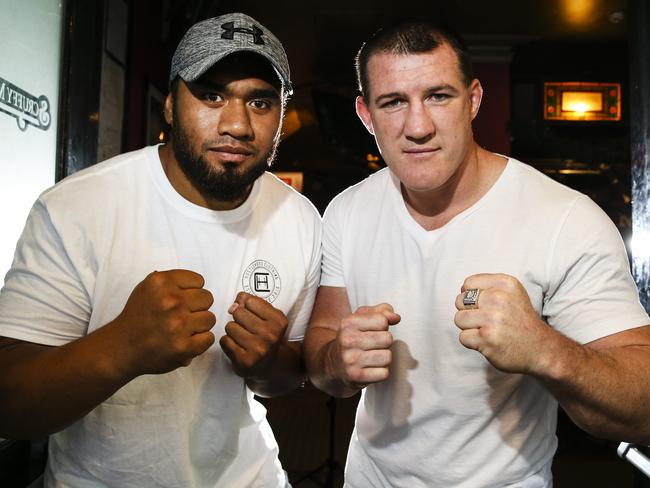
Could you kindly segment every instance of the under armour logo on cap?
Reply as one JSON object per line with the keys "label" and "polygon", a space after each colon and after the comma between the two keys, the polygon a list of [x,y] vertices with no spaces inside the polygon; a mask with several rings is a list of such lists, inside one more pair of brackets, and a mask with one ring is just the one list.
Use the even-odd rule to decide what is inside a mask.
{"label": "under armour logo on cap", "polygon": [[292,91],[289,66],[286,54],[280,41],[265,27],[250,17],[242,13],[230,13],[221,16],[200,21],[189,28],[177,47],[172,59],[169,81],[169,87],[177,76],[187,82],[194,82],[213,66],[225,57],[238,52],[251,52],[259,55],[268,61],[277,73],[285,92],[290,94]]}
{"label": "under armour logo on cap", "polygon": [[234,28],[234,22],[228,22],[221,25],[221,26],[224,31],[221,36],[222,39],[233,40],[235,32],[243,34],[248,34],[252,36],[254,44],[264,45],[263,32],[260,28],[255,25],[251,25],[250,29],[243,27]]}

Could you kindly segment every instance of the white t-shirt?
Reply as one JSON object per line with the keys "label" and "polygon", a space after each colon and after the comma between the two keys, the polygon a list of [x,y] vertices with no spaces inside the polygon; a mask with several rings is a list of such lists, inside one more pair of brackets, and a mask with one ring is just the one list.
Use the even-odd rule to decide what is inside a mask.
{"label": "white t-shirt", "polygon": [[582,343],[630,328],[649,324],[650,320],[640,304],[620,235],[607,217],[589,198],[557,183],[529,167],[511,158],[499,179],[483,198],[439,229],[427,232],[410,217],[402,198],[399,181],[386,168],[334,198],[324,215],[322,286],[346,287],[351,307],[390,302],[402,321],[390,329],[394,336],[393,359],[389,380],[366,387],[360,400],[346,468],[346,482],[348,487],[440,487],[469,488],[513,486],[530,488],[551,486],[550,466],[556,446],[556,401],[533,377],[499,372],[478,352],[464,348],[459,341],[459,329],[454,325],[455,299],[465,278],[476,273],[506,273],[522,281],[537,312],[555,329]]}
{"label": "white t-shirt", "polygon": [[[205,288],[215,296],[212,311],[218,319],[212,331],[218,340],[231,316],[226,312],[240,289],[264,297],[289,318],[288,339],[302,340],[319,280],[321,227],[320,216],[308,200],[267,172],[256,181],[249,197],[240,207],[229,211],[213,211],[190,203],[174,190],[162,169],[157,147],[148,147],[110,160],[73,175],[42,194],[33,207],[17,249],[15,259],[0,297],[0,335],[57,347],[81,337],[114,319],[122,310],[134,287],[153,270],[186,269],[200,273],[205,279]],[[285,486],[285,477],[277,457],[277,445],[265,417],[265,411],[232,368],[217,342],[188,366],[163,375],[148,375],[137,377],[76,423],[51,437],[45,485],[49,487],[258,487]]]}

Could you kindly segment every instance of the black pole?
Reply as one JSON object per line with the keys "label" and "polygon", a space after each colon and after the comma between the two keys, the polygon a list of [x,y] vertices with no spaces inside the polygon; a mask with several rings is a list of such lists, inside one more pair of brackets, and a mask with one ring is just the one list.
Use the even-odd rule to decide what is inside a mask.
{"label": "black pole", "polygon": [[[650,28],[650,9],[648,0],[629,0],[627,17],[630,67],[630,124],[632,191],[632,213],[633,235],[636,246],[633,250],[632,260],[634,276],[638,287],[641,301],[646,310],[650,310],[650,246],[648,242],[650,235]],[[640,241],[643,245],[639,246]]]}
{"label": "black pole", "polygon": [[[650,235],[650,30],[650,8],[647,0],[628,0],[628,10],[627,15],[630,70],[630,128],[632,184],[632,211],[633,239],[640,239],[641,245],[637,241],[632,249],[633,272],[639,291],[640,299],[646,310],[650,310],[650,246],[648,242]],[[650,481],[646,475],[638,470],[634,472],[634,488],[650,488]]]}

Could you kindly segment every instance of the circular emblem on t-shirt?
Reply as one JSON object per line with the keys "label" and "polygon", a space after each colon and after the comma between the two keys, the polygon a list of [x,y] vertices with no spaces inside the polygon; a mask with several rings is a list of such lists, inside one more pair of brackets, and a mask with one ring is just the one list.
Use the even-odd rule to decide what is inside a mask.
{"label": "circular emblem on t-shirt", "polygon": [[242,279],[243,290],[248,293],[255,295],[264,299],[271,303],[276,299],[280,292],[281,288],[281,282],[279,274],[272,264],[264,260],[255,260],[245,269]]}

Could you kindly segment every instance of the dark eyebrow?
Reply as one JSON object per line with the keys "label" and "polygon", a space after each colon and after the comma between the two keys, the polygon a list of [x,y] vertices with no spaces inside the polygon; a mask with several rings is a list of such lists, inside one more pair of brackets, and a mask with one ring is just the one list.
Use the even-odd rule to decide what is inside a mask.
{"label": "dark eyebrow", "polygon": [[192,88],[200,90],[211,90],[219,92],[223,92],[225,89],[225,85],[213,82],[201,80],[200,81],[196,81],[187,83],[188,88],[192,89]]}
{"label": "dark eyebrow", "polygon": [[[196,90],[201,91],[212,91],[222,93],[227,92],[226,85],[219,83],[208,81],[197,81],[188,83],[188,88],[192,91]],[[252,99],[264,98],[274,100],[279,100],[280,96],[277,90],[273,89],[254,89],[247,95]]]}
{"label": "dark eyebrow", "polygon": [[281,99],[279,94],[276,90],[270,89],[257,89],[252,91],[249,95],[252,99],[264,98],[276,100]]}
{"label": "dark eyebrow", "polygon": [[451,93],[453,95],[457,95],[459,92],[456,88],[451,85],[447,84],[442,84],[440,85],[436,85],[431,87],[426,91],[429,93],[436,93],[442,91],[447,91]]}
{"label": "dark eyebrow", "polygon": [[[446,91],[451,92],[452,95],[456,95],[459,93],[458,90],[451,85],[447,84],[441,84],[430,87],[425,92],[429,94],[436,93],[442,91]],[[374,101],[375,105],[379,105],[382,101],[397,98],[405,97],[405,94],[401,92],[389,92],[391,93],[382,94],[377,97]]]}

